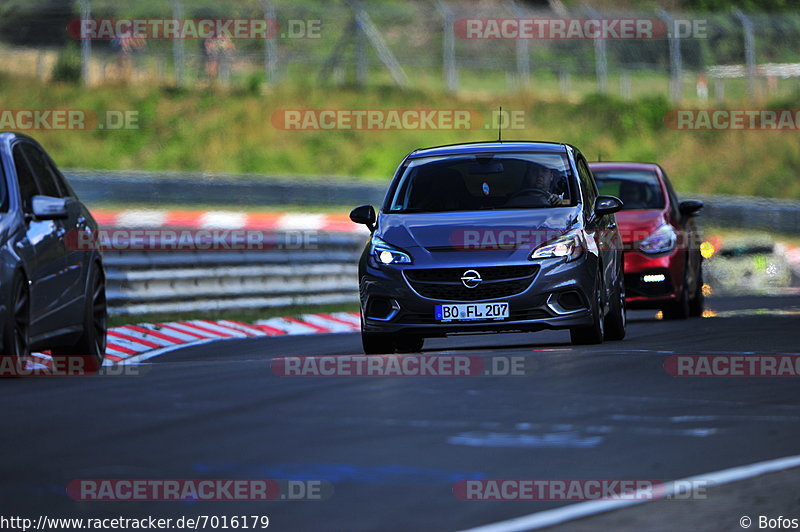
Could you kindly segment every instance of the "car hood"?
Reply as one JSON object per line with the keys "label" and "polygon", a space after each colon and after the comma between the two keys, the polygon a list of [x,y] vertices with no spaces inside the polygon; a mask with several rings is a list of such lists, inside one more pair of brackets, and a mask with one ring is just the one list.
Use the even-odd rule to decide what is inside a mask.
{"label": "car hood", "polygon": [[498,249],[507,249],[517,244],[525,244],[524,240],[534,238],[544,239],[546,234],[552,238],[575,226],[579,217],[580,207],[560,207],[558,208],[491,211],[478,211],[394,214],[380,214],[376,235],[392,245],[407,249],[418,247],[439,251],[456,250],[463,249],[464,245],[485,245],[492,249],[492,241],[498,242]]}
{"label": "car hood", "polygon": [[620,233],[623,243],[629,243],[641,241],[663,224],[668,223],[667,212],[660,209],[648,209],[646,210],[637,210],[621,211],[616,213],[616,217]]}

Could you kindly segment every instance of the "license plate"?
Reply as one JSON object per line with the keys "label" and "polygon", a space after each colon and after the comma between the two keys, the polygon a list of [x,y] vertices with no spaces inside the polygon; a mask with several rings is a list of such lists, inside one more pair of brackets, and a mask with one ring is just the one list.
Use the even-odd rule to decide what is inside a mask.
{"label": "license plate", "polygon": [[435,319],[442,322],[483,320],[503,320],[509,317],[509,304],[506,302],[495,302],[493,303],[459,304],[435,305]]}

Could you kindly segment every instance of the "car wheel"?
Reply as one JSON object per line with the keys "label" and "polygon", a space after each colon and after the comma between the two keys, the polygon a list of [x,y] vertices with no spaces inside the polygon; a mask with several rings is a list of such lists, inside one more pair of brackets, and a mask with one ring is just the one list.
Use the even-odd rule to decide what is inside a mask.
{"label": "car wheel", "polygon": [[684,320],[688,318],[690,314],[690,300],[688,284],[687,280],[684,278],[680,295],[678,299],[663,309],[663,318],[669,320]]}
{"label": "car wheel", "polygon": [[396,343],[393,335],[380,333],[367,333],[362,331],[361,335],[362,341],[362,347],[366,355],[387,354],[394,354],[396,347]]}
{"label": "car wheel", "polygon": [[2,370],[0,376],[8,377],[24,375],[30,355],[30,342],[29,338],[30,318],[30,296],[27,282],[21,275],[16,274],[12,287],[10,306],[11,312],[4,333],[3,341]]}
{"label": "car wheel", "polygon": [[625,296],[626,298],[624,283],[620,283],[615,292],[610,311],[606,318],[604,339],[613,341],[625,339],[626,334],[626,327],[627,321]]}
{"label": "car wheel", "polygon": [[702,264],[699,269],[697,281],[697,286],[695,290],[694,296],[690,302],[689,307],[689,315],[693,317],[698,317],[702,316],[704,309],[704,301],[705,297],[703,293],[703,283]]}
{"label": "car wheel", "polygon": [[599,274],[595,284],[595,292],[592,304],[592,315],[593,321],[591,325],[583,327],[574,327],[570,329],[571,342],[576,345],[599,344],[603,342],[605,331],[604,333],[605,320],[602,314],[603,305],[602,304],[602,278]]}
{"label": "car wheel", "polygon": [[422,351],[424,343],[424,337],[416,335],[404,335],[397,338],[395,342],[397,352],[402,353],[413,353]]}
{"label": "car wheel", "polygon": [[77,343],[72,346],[53,350],[54,357],[63,358],[76,358],[80,360],[80,369],[88,374],[96,373],[102,365],[105,355],[107,336],[107,307],[104,276],[100,268],[95,267],[92,271],[89,285],[91,290],[86,294],[87,300],[84,317],[82,334]]}

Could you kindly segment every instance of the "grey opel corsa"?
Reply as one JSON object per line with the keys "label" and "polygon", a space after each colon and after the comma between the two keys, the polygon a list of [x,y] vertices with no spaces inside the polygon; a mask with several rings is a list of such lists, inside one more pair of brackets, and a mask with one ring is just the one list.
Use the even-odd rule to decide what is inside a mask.
{"label": "grey opel corsa", "polygon": [[585,345],[625,337],[626,319],[622,248],[614,213],[623,207],[617,197],[599,195],[591,172],[581,152],[568,144],[544,142],[485,142],[420,149],[409,154],[399,166],[378,215],[370,205],[355,208],[350,216],[354,222],[368,225],[372,233],[359,262],[362,343],[366,354],[419,351],[427,337],[494,331],[534,331],[544,329],[570,329],[572,342]]}
{"label": "grey opel corsa", "polygon": [[38,143],[28,136],[16,133],[1,133],[0,138],[0,249],[0,297],[2,353],[2,375],[24,374],[26,364],[32,350],[50,350],[55,360],[65,357],[81,359],[81,368],[89,372],[96,371],[104,360],[107,329],[107,311],[102,257],[96,246],[80,244],[96,240],[97,224],[51,159]]}

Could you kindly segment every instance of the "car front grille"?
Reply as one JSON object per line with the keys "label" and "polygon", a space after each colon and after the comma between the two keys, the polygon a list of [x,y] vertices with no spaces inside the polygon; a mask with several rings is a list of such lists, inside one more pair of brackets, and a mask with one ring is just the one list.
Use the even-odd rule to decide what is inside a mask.
{"label": "car front grille", "polygon": [[[512,296],[525,291],[533,281],[538,269],[538,265],[524,265],[520,266],[501,266],[466,268],[451,268],[409,269],[404,272],[407,280],[413,289],[424,297],[440,300],[455,301],[476,301],[496,299]],[[467,288],[461,281],[461,276],[470,268],[480,273],[482,281],[476,288]]]}

